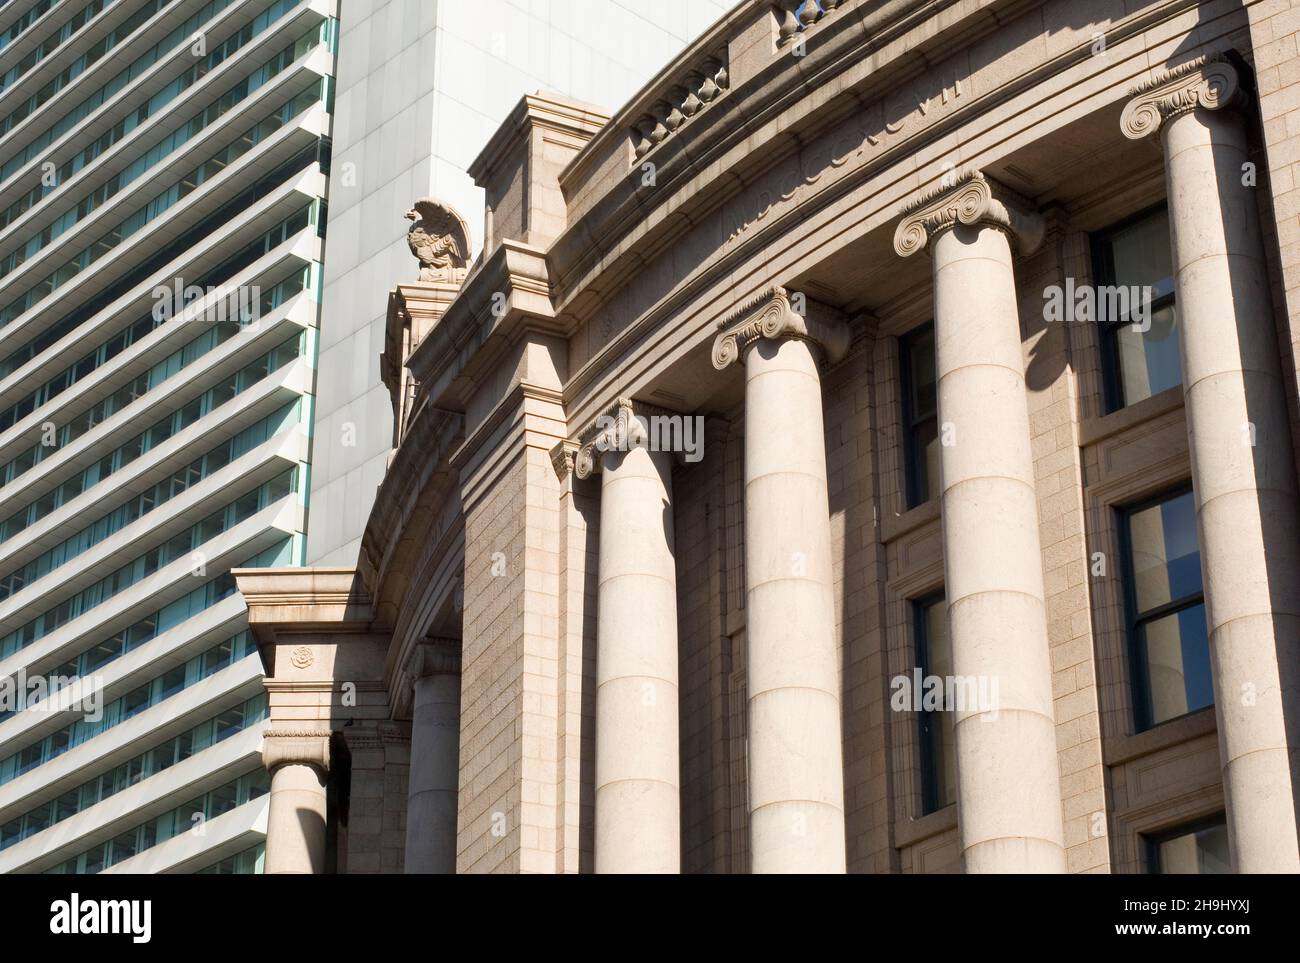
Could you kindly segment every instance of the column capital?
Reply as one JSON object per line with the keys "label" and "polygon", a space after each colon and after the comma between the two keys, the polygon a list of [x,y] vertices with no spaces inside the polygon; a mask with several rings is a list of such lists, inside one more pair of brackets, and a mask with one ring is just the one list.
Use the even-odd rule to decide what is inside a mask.
{"label": "column capital", "polygon": [[576,471],[576,460],[579,447],[577,443],[569,440],[563,440],[552,447],[550,454],[552,465],[558,477],[562,482]]}
{"label": "column capital", "polygon": [[310,726],[274,725],[263,733],[262,759],[264,767],[272,773],[281,766],[293,764],[310,765],[326,775],[330,769],[330,730]]}
{"label": "column capital", "polygon": [[[834,309],[797,293],[794,297],[782,286],[774,285],[743,304],[719,321],[712,351],[713,366],[720,370],[742,359],[747,349],[763,338],[773,339],[792,338],[813,342],[820,348],[829,362],[838,362],[846,355],[852,338],[850,329]],[[794,304],[797,297],[803,310],[796,310]]]}
{"label": "column capital", "polygon": [[906,204],[894,237],[894,249],[899,255],[905,257],[925,248],[930,240],[960,224],[989,226],[1003,231],[1022,253],[1033,253],[1041,244],[1045,234],[1045,222],[1028,201],[978,170],[967,170],[941,183],[939,187],[925,192]]}
{"label": "column capital", "polygon": [[1159,130],[1165,121],[1200,107],[1210,110],[1218,110],[1244,103],[1238,71],[1222,54],[1215,53],[1201,57],[1159,74],[1130,91],[1131,98],[1121,114],[1121,129],[1128,139],[1141,139]]}
{"label": "column capital", "polygon": [[597,417],[592,424],[579,436],[573,457],[573,471],[577,478],[584,480],[600,470],[598,455],[613,451],[626,451],[633,447],[646,446],[650,440],[641,419],[658,415],[669,416],[677,414],[664,408],[626,397],[620,397],[612,407]]}
{"label": "column capital", "polygon": [[440,674],[458,675],[461,671],[462,663],[462,640],[453,638],[436,637],[421,640],[412,648],[405,667],[413,681]]}

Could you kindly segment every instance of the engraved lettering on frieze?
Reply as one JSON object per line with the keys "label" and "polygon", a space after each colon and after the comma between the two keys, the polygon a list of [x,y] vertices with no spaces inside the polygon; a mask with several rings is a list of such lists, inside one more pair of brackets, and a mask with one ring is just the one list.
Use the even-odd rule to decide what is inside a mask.
{"label": "engraved lettering on frieze", "polygon": [[931,123],[939,119],[946,111],[956,109],[965,92],[961,75],[943,79],[937,90],[919,93],[914,86],[906,87],[887,98],[886,102],[876,101],[844,131],[817,140],[726,206],[724,226],[729,244],[783,204],[793,201],[824,180],[829,183],[834,177],[825,177],[828,173],[845,167],[852,158],[858,167],[892,146],[891,141],[921,120]]}

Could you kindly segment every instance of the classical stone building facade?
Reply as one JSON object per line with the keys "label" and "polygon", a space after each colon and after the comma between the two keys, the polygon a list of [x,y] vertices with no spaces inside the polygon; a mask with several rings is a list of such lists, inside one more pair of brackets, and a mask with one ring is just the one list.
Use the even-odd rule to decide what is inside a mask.
{"label": "classical stone building facade", "polygon": [[1300,538],[1297,478],[1300,218],[1293,181],[1300,156],[1300,5],[1284,0],[744,1],[711,28],[614,116],[546,94],[524,98],[470,171],[489,197],[483,256],[467,268],[391,291],[384,368],[395,414],[394,448],[355,567],[237,572],[269,675],[267,871],[604,872],[1298,872]]}

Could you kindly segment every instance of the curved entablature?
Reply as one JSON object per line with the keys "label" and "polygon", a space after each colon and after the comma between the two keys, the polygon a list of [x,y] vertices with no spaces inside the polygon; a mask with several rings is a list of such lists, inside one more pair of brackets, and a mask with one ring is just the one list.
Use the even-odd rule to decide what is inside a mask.
{"label": "curved entablature", "polygon": [[[585,145],[559,175],[567,225],[547,250],[557,310],[581,324],[599,313],[645,261],[705,225],[716,241],[696,273],[704,273],[742,255],[757,234],[834,182],[862,179],[894,162],[917,136],[938,136],[972,114],[978,90],[972,90],[970,62],[963,52],[997,28],[996,16],[1026,7],[1017,0],[987,3],[960,16],[920,0],[879,3],[848,1],[822,5],[814,18],[799,4],[798,33],[783,38],[789,4],[743,3],[678,57]],[[703,101],[701,80],[715,64],[725,66],[726,84]]]}
{"label": "curved entablature", "polygon": [[451,458],[463,441],[464,421],[461,415],[424,406],[416,412],[402,445],[397,448],[368,521],[358,558],[358,573],[373,598],[377,619],[393,626],[420,557],[425,554],[430,542],[443,542],[448,536],[448,519],[460,517],[455,475],[450,466]]}
{"label": "curved entablature", "polygon": [[[670,325],[672,342],[710,343],[722,300],[745,300],[776,283],[795,291],[809,267],[879,235],[887,253],[900,215],[922,193],[940,191],[962,170],[981,169],[995,186],[987,217],[1006,212],[1022,255],[1034,249],[1042,225],[1031,217],[1038,193],[1051,185],[1048,166],[1020,163],[1014,152],[1064,126],[1115,107],[1152,73],[1148,37],[1154,26],[1195,5],[1189,0],[1151,3],[1093,29],[1066,1],[994,0],[961,10],[913,0],[881,4],[850,1],[828,6],[782,44],[783,4],[739,4],[603,125],[562,98],[526,97],[511,119],[563,132],[570,159],[550,175],[555,189],[532,191],[528,203],[549,208],[511,219],[547,226],[530,241],[503,233],[502,207],[482,263],[410,362],[430,400],[462,412],[485,374],[499,364],[524,329],[568,339],[571,348],[563,395],[583,419],[614,397],[603,373]],[[648,151],[638,139],[641,122],[669,89],[698,90],[725,50],[726,83]],[[500,185],[509,173],[504,126],[476,163],[477,176]],[[1049,26],[1046,42],[1013,51],[1003,50],[989,38],[1020,22]],[[1089,81],[1101,67],[1093,51],[1100,29],[1114,82],[1103,86]],[[880,304],[837,302],[833,293],[816,297],[856,315]],[[887,285],[916,270],[887,272]],[[1033,137],[1020,119],[1033,115]],[[888,287],[885,301],[902,292]]]}
{"label": "curved entablature", "polygon": [[[816,15],[808,13],[809,4],[755,0],[739,5],[674,60],[597,133],[559,175],[571,227],[588,220],[584,235],[608,237],[619,218],[610,201],[631,183],[639,210],[647,201],[662,205],[701,174],[710,182],[729,173],[748,176],[736,163],[750,153],[766,153],[769,162],[782,153],[760,150],[774,133],[804,135],[836,110],[873,113],[871,101],[888,95],[890,86],[907,85],[919,72],[936,70],[925,54],[946,44],[978,42],[996,23],[988,13],[1025,4],[991,3],[965,17],[942,16],[927,0],[900,0],[883,4],[852,0],[821,4]],[[898,118],[864,119],[886,133],[897,133]],[[944,104],[961,96],[959,85],[950,84]],[[807,111],[807,97],[816,100],[818,111]],[[779,119],[793,108],[798,121]],[[560,271],[562,286],[568,286],[568,271]],[[799,29],[789,34],[792,17]]]}

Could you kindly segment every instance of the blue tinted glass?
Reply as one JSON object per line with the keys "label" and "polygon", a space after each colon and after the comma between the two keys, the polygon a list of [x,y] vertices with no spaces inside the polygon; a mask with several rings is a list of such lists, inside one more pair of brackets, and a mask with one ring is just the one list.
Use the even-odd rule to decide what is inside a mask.
{"label": "blue tinted glass", "polygon": [[1141,626],[1141,638],[1145,652],[1150,722],[1156,724],[1214,704],[1204,606],[1200,603],[1153,620]]}
{"label": "blue tinted glass", "polygon": [[1134,512],[1129,518],[1129,527],[1137,616],[1175,600],[1194,595],[1201,591],[1201,573],[1192,492],[1187,492],[1154,506]]}

